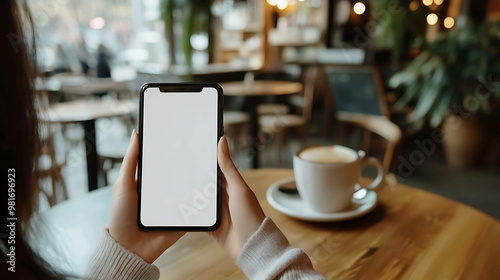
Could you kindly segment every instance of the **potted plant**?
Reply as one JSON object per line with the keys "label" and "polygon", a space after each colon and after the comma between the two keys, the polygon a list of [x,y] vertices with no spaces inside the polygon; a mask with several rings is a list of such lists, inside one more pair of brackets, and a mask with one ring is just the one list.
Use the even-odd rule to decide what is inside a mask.
{"label": "potted plant", "polygon": [[174,30],[175,21],[177,20],[182,23],[181,28],[180,44],[184,55],[184,64],[190,68],[192,65],[192,55],[191,36],[196,32],[201,30],[206,31],[209,37],[209,54],[211,51],[211,46],[210,42],[213,35],[212,26],[212,15],[210,11],[212,0],[161,0],[160,7],[161,16],[164,22],[165,31],[165,35],[169,45],[169,49],[168,49],[170,64],[172,65],[177,63],[175,54],[176,50],[176,38]]}
{"label": "potted plant", "polygon": [[403,70],[392,77],[388,82],[391,87],[400,87],[404,88],[404,93],[395,105],[401,107],[411,102],[415,102],[415,109],[409,117],[415,128],[420,128],[428,122],[433,128],[441,126],[445,156],[449,164],[457,166],[470,166],[476,164],[486,141],[489,126],[498,120],[500,99],[500,25],[496,23],[486,23],[481,25],[465,26],[453,30],[447,33],[443,32],[439,34],[435,40],[426,44],[419,55]]}
{"label": "potted plant", "polygon": [[[424,5],[419,4],[414,1],[377,0],[371,2],[376,6],[375,18],[380,28],[377,38],[377,50],[391,49],[391,55],[392,63],[395,67],[401,61],[407,58],[411,50],[420,47],[424,41],[426,31],[427,27],[426,20],[427,15],[431,12],[429,7]],[[410,7],[413,5],[417,7]]]}

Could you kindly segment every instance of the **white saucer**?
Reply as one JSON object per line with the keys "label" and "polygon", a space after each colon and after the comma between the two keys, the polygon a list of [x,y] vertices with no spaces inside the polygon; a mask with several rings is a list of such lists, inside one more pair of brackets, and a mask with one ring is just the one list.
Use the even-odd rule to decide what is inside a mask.
{"label": "white saucer", "polygon": [[332,222],[348,220],[359,217],[368,213],[376,207],[378,200],[376,191],[368,191],[366,195],[363,199],[352,199],[352,205],[340,212],[330,213],[326,213],[318,212],[310,208],[301,198],[298,194],[286,194],[279,190],[279,186],[289,183],[295,182],[295,178],[291,177],[277,181],[270,186],[267,191],[266,197],[271,206],[280,212],[295,218],[308,221],[319,222]]}

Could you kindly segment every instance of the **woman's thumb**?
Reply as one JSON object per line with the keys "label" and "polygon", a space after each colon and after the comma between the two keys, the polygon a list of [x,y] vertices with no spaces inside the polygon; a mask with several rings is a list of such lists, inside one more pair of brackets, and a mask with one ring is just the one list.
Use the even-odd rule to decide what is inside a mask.
{"label": "woman's thumb", "polygon": [[233,162],[231,158],[229,153],[229,149],[226,137],[224,136],[220,138],[218,146],[218,159],[219,165],[227,181],[228,185],[236,185],[245,184],[245,183],[239,172]]}

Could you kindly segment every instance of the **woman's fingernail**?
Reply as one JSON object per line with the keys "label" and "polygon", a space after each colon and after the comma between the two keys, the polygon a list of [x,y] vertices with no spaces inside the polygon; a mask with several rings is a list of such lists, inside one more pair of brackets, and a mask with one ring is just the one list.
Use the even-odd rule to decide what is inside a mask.
{"label": "woman's fingernail", "polygon": [[134,139],[135,133],[136,135],[136,131],[134,128],[131,135],[131,140]]}

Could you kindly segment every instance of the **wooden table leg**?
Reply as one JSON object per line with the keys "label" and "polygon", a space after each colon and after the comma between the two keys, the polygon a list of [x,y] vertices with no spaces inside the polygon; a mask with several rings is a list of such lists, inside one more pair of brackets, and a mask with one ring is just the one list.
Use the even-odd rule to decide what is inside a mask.
{"label": "wooden table leg", "polygon": [[258,134],[259,126],[258,119],[257,106],[258,102],[255,100],[258,98],[254,98],[250,97],[252,98],[248,98],[249,105],[248,109],[250,114],[250,125],[251,147],[251,164],[252,168],[257,169],[259,166],[259,139]]}
{"label": "wooden table leg", "polygon": [[98,159],[96,147],[96,137],[95,120],[83,121],[84,132],[84,136],[86,152],[87,170],[88,180],[88,184],[89,192],[98,188]]}

